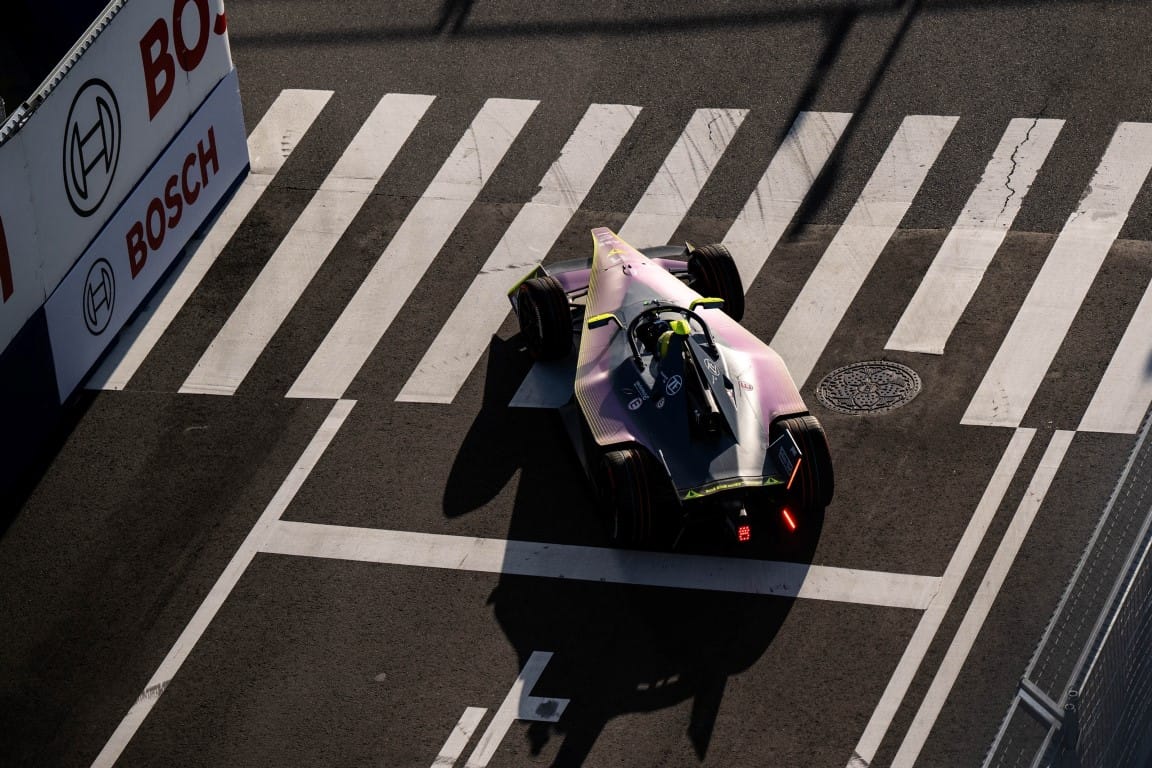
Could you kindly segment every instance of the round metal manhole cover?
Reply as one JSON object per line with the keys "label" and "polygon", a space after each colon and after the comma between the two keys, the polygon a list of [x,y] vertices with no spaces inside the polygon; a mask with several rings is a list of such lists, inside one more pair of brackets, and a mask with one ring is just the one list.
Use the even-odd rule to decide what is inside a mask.
{"label": "round metal manhole cover", "polygon": [[851,364],[832,371],[816,386],[816,396],[823,405],[834,411],[850,414],[868,414],[885,412],[901,407],[915,398],[921,390],[921,380],[917,373],[905,365],[888,361],[871,361]]}

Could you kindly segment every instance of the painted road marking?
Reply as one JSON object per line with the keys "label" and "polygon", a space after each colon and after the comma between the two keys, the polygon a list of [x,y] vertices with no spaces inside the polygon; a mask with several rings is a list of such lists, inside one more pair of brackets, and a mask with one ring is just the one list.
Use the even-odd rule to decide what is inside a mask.
{"label": "painted road marking", "polygon": [[262,551],[264,542],[348,416],[355,402],[341,399],[335,403],[325,420],[198,609],[111,737],[92,764],[94,768],[110,768],[116,761],[195,646],[258,551]]}
{"label": "painted road marking", "polygon": [[964,415],[962,424],[1018,427],[1074,319],[1098,271],[1127,218],[1128,212],[1152,167],[1152,124],[1126,122],[1119,125],[1076,211],[1068,219]]}
{"label": "painted road marking", "polygon": [[1017,429],[1005,450],[942,577],[938,591],[923,615],[885,689],[855,749],[847,768],[867,768],[874,758],[941,624],[1004,497],[1035,434],[1035,429]]}
{"label": "painted road marking", "polygon": [[171,271],[155,294],[155,298],[144,305],[139,313],[121,332],[117,341],[103,362],[85,384],[88,389],[123,390],[202,280],[329,100],[334,92],[323,90],[289,90],[282,91],[247,139],[251,170],[201,241],[194,239],[185,250],[191,254],[182,266]]}
{"label": "painted road marking", "polygon": [[539,192],[519,212],[398,395],[397,401],[451,403],[510,311],[506,293],[514,282],[540,263],[579,207],[639,113],[640,107],[592,104],[562,150],[560,156],[541,180]]}
{"label": "painted road marking", "polygon": [[515,720],[553,723],[558,721],[571,700],[537,697],[529,695],[554,654],[550,652],[534,651],[515,681],[505,699],[482,736],[476,748],[466,763],[465,768],[486,768]]}
{"label": "painted road marking", "polygon": [[487,708],[468,707],[454,728],[430,768],[452,768],[461,754],[487,712]]}
{"label": "painted road marking", "polygon": [[1152,402],[1152,284],[1147,289],[1110,361],[1109,365],[1079,426],[1079,431],[1111,432],[1136,434]]}
{"label": "painted road marking", "polygon": [[796,118],[753,193],[723,239],[737,264],[745,291],[749,290],[781,237],[793,219],[852,117],[852,113],[822,112],[801,112]]}
{"label": "painted road marking", "polygon": [[[802,112],[795,120],[753,193],[723,239],[738,266],[746,293],[793,218],[851,118],[851,113]],[[571,398],[575,363],[574,354],[570,360],[554,363],[533,365],[510,403],[512,407],[555,408],[562,406]],[[628,230],[636,214],[634,211],[623,229]],[[634,240],[624,236],[625,241],[636,244]]]}
{"label": "painted road marking", "polygon": [[1059,430],[1054,434],[1006,532],[955,635],[893,762],[893,768],[911,768],[916,761],[957,678],[1001,588],[1076,432]]}
{"label": "painted road marking", "polygon": [[623,240],[636,247],[663,245],[669,242],[680,223],[689,210],[747,114],[747,109],[700,109],[695,112],[635,208],[618,233]]}
{"label": "painted road marking", "polygon": [[1017,118],[1011,121],[980,180],[932,263],[886,344],[886,349],[942,354],[948,339],[983,278],[986,270],[1003,241],[1063,125],[1063,120]]}
{"label": "painted road marking", "polygon": [[539,103],[533,100],[489,99],[405,220],[287,394],[291,397],[341,398],[402,308]]}
{"label": "painted road marking", "polygon": [[240,302],[185,381],[179,392],[222,395],[233,395],[354,218],[431,103],[432,95],[387,94],[382,98]]}
{"label": "painted road marking", "polygon": [[797,297],[770,344],[782,357],[798,387],[803,387],[844,315],[905,214],[959,118],[938,116],[908,116],[903,121],[860,196]]}
{"label": "painted road marking", "polygon": [[566,545],[279,521],[261,551],[268,553],[443,569],[685,589],[697,589],[833,601],[922,610],[928,607],[939,586],[940,578],[784,562],[751,560]]}

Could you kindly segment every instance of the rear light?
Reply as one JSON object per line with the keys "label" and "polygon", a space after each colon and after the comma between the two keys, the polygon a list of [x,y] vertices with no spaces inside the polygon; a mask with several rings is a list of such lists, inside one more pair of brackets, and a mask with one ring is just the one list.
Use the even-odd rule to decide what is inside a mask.
{"label": "rear light", "polygon": [[797,524],[791,512],[786,508],[782,508],[781,513],[784,521],[790,531],[795,531],[797,528]]}
{"label": "rear light", "polygon": [[737,537],[739,542],[748,542],[751,538],[751,526],[747,524],[744,524],[737,527]]}

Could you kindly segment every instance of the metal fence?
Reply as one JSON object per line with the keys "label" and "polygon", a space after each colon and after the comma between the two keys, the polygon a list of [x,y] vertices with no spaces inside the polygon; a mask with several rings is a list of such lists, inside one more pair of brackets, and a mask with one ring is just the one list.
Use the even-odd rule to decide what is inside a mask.
{"label": "metal fence", "polygon": [[1124,471],[1031,660],[984,763],[985,768],[1054,766],[1058,768],[1146,768],[1152,753],[1152,443],[1148,439],[1152,416],[1147,416]]}

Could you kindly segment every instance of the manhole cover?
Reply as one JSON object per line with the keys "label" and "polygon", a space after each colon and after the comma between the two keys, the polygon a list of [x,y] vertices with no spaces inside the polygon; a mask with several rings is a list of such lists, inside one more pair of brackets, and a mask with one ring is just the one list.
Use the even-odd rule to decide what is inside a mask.
{"label": "manhole cover", "polygon": [[914,399],[921,390],[921,380],[915,371],[902,364],[886,361],[871,361],[851,364],[832,371],[816,386],[816,395],[822,404],[832,410],[848,414],[877,413],[889,411],[904,405]]}

